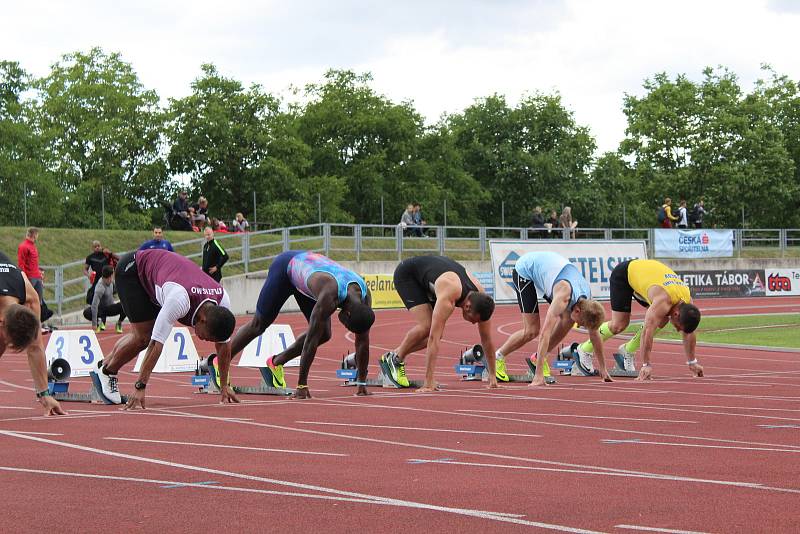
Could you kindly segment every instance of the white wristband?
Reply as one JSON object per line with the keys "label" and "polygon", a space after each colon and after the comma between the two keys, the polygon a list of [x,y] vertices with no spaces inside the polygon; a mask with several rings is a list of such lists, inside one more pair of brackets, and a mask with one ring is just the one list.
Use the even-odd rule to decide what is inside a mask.
{"label": "white wristband", "polygon": [[651,363],[644,363],[643,362],[642,367],[652,367]]}
{"label": "white wristband", "polygon": [[696,365],[698,362],[696,358],[695,359],[688,361],[687,360],[687,365],[691,366],[692,365]]}

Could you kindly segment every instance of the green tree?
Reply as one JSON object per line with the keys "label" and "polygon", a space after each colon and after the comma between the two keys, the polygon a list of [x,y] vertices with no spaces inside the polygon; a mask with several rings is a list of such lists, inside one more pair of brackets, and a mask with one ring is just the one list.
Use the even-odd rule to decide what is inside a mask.
{"label": "green tree", "polygon": [[533,207],[540,205],[547,209],[559,209],[565,205],[572,205],[576,214],[591,207],[591,195],[587,192],[588,176],[595,144],[588,128],[576,124],[572,113],[564,107],[558,95],[534,94],[523,99],[516,108],[509,107],[504,96],[495,95],[479,100],[460,114],[451,116],[448,121],[456,146],[462,154],[465,170],[477,180],[490,197],[480,208],[485,224],[500,225],[504,204],[506,225],[528,226]]}
{"label": "green tree", "polygon": [[26,218],[29,225],[59,225],[62,217],[61,192],[43,165],[42,145],[31,124],[31,101],[23,99],[21,95],[30,89],[30,77],[17,62],[0,61],[0,205],[0,224],[21,226]]}
{"label": "green tree", "polygon": [[49,75],[37,82],[39,100],[36,112],[37,125],[48,153],[47,164],[65,195],[64,224],[71,226],[99,226],[101,218],[101,193],[105,193],[105,222],[108,227],[145,227],[150,221],[145,209],[154,207],[165,192],[166,180],[165,165],[161,157],[163,116],[159,108],[159,98],[155,91],[145,89],[130,64],[122,60],[119,53],[106,54],[99,48],[93,48],[87,53],[77,52],[65,55],[53,66]]}
{"label": "green tree", "polygon": [[341,180],[328,176],[310,177],[310,149],[296,133],[296,118],[290,113],[282,112],[280,101],[257,85],[246,88],[238,81],[221,75],[213,64],[202,65],[203,74],[192,83],[192,94],[184,98],[171,101],[169,135],[171,142],[169,160],[171,172],[189,174],[194,191],[209,198],[212,214],[227,218],[239,211],[249,213],[255,191],[260,222],[280,226],[306,223],[316,220],[318,191],[324,193],[326,205],[333,211],[343,195]]}
{"label": "green tree", "polygon": [[394,195],[409,190],[401,182],[409,176],[405,169],[413,163],[418,138],[422,133],[422,119],[407,102],[396,104],[377,94],[369,86],[370,74],[358,75],[351,71],[332,70],[327,72],[323,83],[307,85],[306,92],[309,101],[298,117],[298,130],[305,143],[311,147],[312,159],[311,175],[337,177],[343,179],[349,192],[344,207],[358,223],[379,222],[381,196],[387,196],[395,203],[411,201],[413,197],[398,201]]}
{"label": "green tree", "polygon": [[768,100],[757,91],[749,96],[743,93],[734,74],[727,70],[706,68],[701,83],[692,82],[682,75],[672,81],[663,73],[644,83],[647,93],[642,97],[626,96],[624,110],[628,120],[627,136],[621,147],[622,153],[633,158],[644,193],[643,198],[652,208],[651,224],[655,222],[655,212],[664,197],[685,198],[690,202],[705,196],[707,207],[715,208],[713,222],[719,226],[736,227],[740,224],[742,208],[751,217],[749,225],[760,227],[778,227],[786,225],[786,214],[775,209],[776,201],[798,202],[798,185],[794,176],[795,166],[784,144],[784,136],[776,125]]}

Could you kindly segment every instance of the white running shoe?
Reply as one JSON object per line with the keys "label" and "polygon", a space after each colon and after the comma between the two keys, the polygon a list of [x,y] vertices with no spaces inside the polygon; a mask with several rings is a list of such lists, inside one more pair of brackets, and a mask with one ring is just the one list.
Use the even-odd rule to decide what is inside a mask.
{"label": "white running shoe", "polygon": [[102,390],[101,393],[111,404],[122,404],[122,399],[118,387],[118,380],[116,374],[106,374],[103,370],[103,359],[98,362],[97,370],[94,372],[100,382]]}
{"label": "white running shoe", "polygon": [[578,354],[578,362],[581,368],[581,371],[585,374],[590,375],[594,373],[593,358],[593,353],[582,350],[579,345],[576,350]]}
{"label": "white running shoe", "polygon": [[627,352],[625,348],[626,343],[619,346],[618,353],[623,356],[624,364],[624,371],[635,371],[635,352]]}

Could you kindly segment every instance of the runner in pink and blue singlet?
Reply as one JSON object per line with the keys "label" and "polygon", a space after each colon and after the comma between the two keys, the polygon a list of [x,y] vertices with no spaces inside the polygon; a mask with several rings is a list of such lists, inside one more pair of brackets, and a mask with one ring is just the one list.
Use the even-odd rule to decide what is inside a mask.
{"label": "runner in pink and blue singlet", "polygon": [[[275,387],[285,387],[283,364],[301,355],[300,368],[296,398],[310,398],[307,383],[308,373],[318,346],[328,341],[332,335],[330,317],[339,309],[338,319],[347,329],[355,334],[356,360],[358,371],[358,383],[363,384],[366,380],[369,344],[368,335],[375,318],[371,305],[371,298],[362,277],[323,255],[309,251],[286,251],[276,257],[269,269],[266,281],[260,293],[256,307],[256,313],[251,322],[240,329],[232,341],[232,352],[234,356],[269,327],[276,319],[286,301],[293,296],[309,324],[308,331],[297,338],[294,344],[268,360]],[[367,394],[366,387],[359,384],[358,394]]]}

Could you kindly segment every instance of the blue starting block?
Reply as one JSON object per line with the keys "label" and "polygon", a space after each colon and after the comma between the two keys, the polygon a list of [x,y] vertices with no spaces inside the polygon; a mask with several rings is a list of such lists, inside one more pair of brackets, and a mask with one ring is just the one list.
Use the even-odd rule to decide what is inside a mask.
{"label": "blue starting block", "polygon": [[[59,358],[55,358],[50,364],[48,368],[48,390],[53,398],[61,402],[84,402],[104,404],[111,404],[100,393],[102,387],[94,371],[90,372],[91,381],[89,390],[86,392],[78,392],[70,391],[70,384],[71,368],[67,360]],[[122,403],[127,402],[127,397],[122,395]]]}
{"label": "blue starting block", "polygon": [[[336,370],[336,377],[345,380],[340,386],[348,387],[357,386],[357,372],[355,360],[355,353],[350,353],[342,357],[341,368]],[[380,387],[397,389],[398,387],[394,382],[385,375],[381,366],[379,364],[379,372],[376,378],[367,378],[364,384],[368,387]],[[417,380],[409,380],[410,387],[421,387],[422,382]]]}
{"label": "blue starting block", "polygon": [[[219,394],[221,389],[217,386],[218,382],[215,363],[216,355],[212,353],[209,357],[198,362],[197,369],[191,380],[192,386],[197,386],[199,390],[195,393],[208,394]],[[233,391],[238,394],[270,395],[281,396],[289,396],[293,394],[292,389],[274,387],[272,374],[268,367],[259,368],[261,376],[261,383],[257,386],[232,386]]]}

